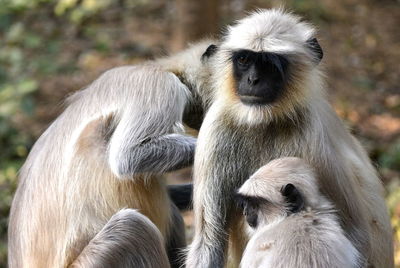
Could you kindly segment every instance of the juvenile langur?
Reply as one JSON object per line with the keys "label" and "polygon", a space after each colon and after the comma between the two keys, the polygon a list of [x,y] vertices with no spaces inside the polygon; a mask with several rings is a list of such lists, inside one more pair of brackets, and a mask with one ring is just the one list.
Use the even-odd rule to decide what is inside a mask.
{"label": "juvenile langur", "polygon": [[[85,255],[85,263],[98,263],[88,258],[101,256],[101,263],[114,262],[113,256],[103,251],[104,247],[95,245],[110,245],[121,234],[119,241],[130,239],[136,244],[135,238],[122,231],[126,224],[118,227],[118,233],[112,234],[115,228],[113,215],[123,208],[135,208],[145,215],[157,226],[165,240],[172,267],[181,267],[182,262],[178,251],[185,246],[184,226],[182,218],[176,206],[170,202],[162,173],[192,165],[196,139],[183,133],[182,120],[184,110],[191,111],[185,106],[198,105],[191,98],[191,92],[206,91],[209,76],[208,59],[213,53],[209,48],[210,42],[202,42],[175,56],[141,65],[121,67],[107,71],[89,86],[71,97],[65,110],[37,141],[20,171],[18,188],[13,201],[10,214],[8,240],[9,267],[65,267],[71,265],[81,253]],[[137,260],[134,254],[120,255],[120,263],[129,263]],[[122,221],[130,222],[130,213],[121,213],[117,218]],[[97,252],[93,256],[86,252]],[[142,256],[146,259],[152,256]]]}
{"label": "juvenile langur", "polygon": [[314,173],[311,167],[299,158],[287,157],[273,160],[255,172],[244,184],[239,190],[237,196],[238,205],[243,209],[251,238],[246,247],[240,264],[241,268],[296,268],[300,267],[315,268],[360,268],[360,254],[348,239],[341,228],[333,205],[319,192]]}
{"label": "juvenile langur", "polygon": [[258,168],[273,159],[286,156],[301,157],[315,169],[322,194],[332,201],[338,212],[339,221],[347,237],[371,267],[389,268],[393,266],[392,232],[383,196],[383,188],[374,168],[364,150],[336,115],[325,98],[323,81],[319,64],[323,54],[315,36],[315,29],[309,24],[301,21],[299,17],[276,9],[258,11],[229,28],[213,59],[212,79],[214,98],[199,132],[194,165],[194,196],[195,236],[188,253],[187,267],[222,267],[226,263],[229,244],[230,264],[238,266],[247,239],[242,229],[243,219],[234,205],[233,194]]}
{"label": "juvenile langur", "polygon": [[73,268],[100,268],[123,267],[148,268],[169,268],[170,266],[167,255],[163,238],[160,232],[154,224],[146,217],[137,211],[130,209],[123,209],[112,216],[108,223],[102,229],[88,244],[70,267]]}

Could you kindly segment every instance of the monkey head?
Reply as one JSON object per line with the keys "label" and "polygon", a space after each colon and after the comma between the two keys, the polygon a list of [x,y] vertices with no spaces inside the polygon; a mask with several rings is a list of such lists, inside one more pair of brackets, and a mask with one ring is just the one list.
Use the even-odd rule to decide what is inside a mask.
{"label": "monkey head", "polygon": [[315,35],[315,29],[307,23],[303,22],[296,16],[279,9],[271,10],[260,10],[241,20],[235,25],[229,27],[218,50],[215,63],[214,76],[217,91],[217,99],[240,121],[251,123],[264,122],[284,116],[289,116],[305,103],[314,92],[315,83],[319,83],[318,64],[324,55]]}
{"label": "monkey head", "polygon": [[286,157],[273,160],[258,170],[241,186],[236,195],[236,201],[238,205],[243,211],[245,217],[248,224],[251,228],[255,229],[259,226],[264,226],[275,222],[279,222],[289,215],[300,212],[306,208],[315,208],[328,203],[319,192],[314,173],[312,168],[301,159],[294,157]]}
{"label": "monkey head", "polygon": [[212,98],[211,81],[211,67],[214,55],[218,49],[217,41],[212,40],[204,40],[191,45],[186,49],[179,53],[173,56],[158,60],[157,63],[161,65],[164,70],[174,73],[185,86],[189,89],[190,95],[189,101],[187,103],[183,116],[184,123],[190,127],[195,129],[199,129],[204,117],[204,111],[207,110]]}
{"label": "monkey head", "polygon": [[[180,78],[189,87],[191,94],[190,100],[186,106],[183,116],[183,122],[188,126],[194,129],[199,130],[204,118],[205,112],[208,108],[211,102],[212,97],[212,93],[210,81],[211,71],[211,65],[215,54],[218,49],[217,45],[210,43],[212,41],[204,41],[199,44],[188,49],[193,52],[192,60],[187,59],[187,66],[182,74]],[[204,45],[208,45],[206,49]],[[202,53],[200,57],[199,52]]]}
{"label": "monkey head", "polygon": [[210,85],[211,66],[214,55],[218,49],[218,43],[213,40],[204,40],[197,43],[192,44],[186,49],[175,55],[158,60],[157,63],[161,65],[167,71],[174,73],[182,83],[186,85],[192,94],[200,95],[203,99],[210,93],[208,93]]}

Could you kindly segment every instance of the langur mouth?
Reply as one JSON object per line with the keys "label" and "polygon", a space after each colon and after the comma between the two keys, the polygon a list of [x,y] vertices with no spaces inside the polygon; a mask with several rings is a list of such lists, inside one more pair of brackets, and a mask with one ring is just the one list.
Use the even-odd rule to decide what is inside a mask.
{"label": "langur mouth", "polygon": [[268,99],[267,99],[263,97],[256,96],[250,95],[240,95],[239,97],[242,103],[246,105],[252,106],[257,105],[264,105],[269,103]]}

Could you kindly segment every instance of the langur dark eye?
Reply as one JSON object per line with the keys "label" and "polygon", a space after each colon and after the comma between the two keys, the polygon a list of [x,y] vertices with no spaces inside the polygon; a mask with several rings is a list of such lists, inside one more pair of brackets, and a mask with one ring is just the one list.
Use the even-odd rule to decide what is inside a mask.
{"label": "langur dark eye", "polygon": [[248,57],[244,56],[240,56],[237,60],[237,61],[239,65],[239,66],[243,67],[247,67],[250,63],[250,61]]}
{"label": "langur dark eye", "polygon": [[234,63],[239,69],[244,70],[246,69],[252,64],[253,60],[253,55],[248,51],[244,50],[242,51],[238,51],[233,53],[233,57],[232,59]]}

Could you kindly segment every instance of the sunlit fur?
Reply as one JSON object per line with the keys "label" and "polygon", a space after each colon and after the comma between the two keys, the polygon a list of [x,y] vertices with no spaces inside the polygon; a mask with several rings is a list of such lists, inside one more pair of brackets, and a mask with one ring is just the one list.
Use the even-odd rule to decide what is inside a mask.
{"label": "sunlit fur", "polygon": [[[316,170],[322,193],[330,199],[337,209],[341,225],[347,236],[363,257],[374,267],[388,268],[393,267],[392,231],[383,196],[383,187],[365,151],[336,115],[325,98],[321,67],[312,51],[306,44],[307,39],[315,37],[315,31],[310,25],[301,21],[298,17],[280,10],[260,10],[241,20],[235,25],[229,28],[215,57],[214,68],[212,79],[214,95],[212,104],[206,115],[198,137],[194,168],[194,190],[195,236],[189,251],[187,261],[187,267],[200,267],[223,266],[227,260],[227,249],[228,245],[233,267],[239,263],[245,240],[241,235],[241,217],[232,205],[233,192],[261,166],[273,159],[285,156],[300,156]],[[234,49],[245,49],[257,51],[276,52],[286,55],[289,62],[289,75],[284,94],[274,103],[263,106],[247,106],[241,103],[235,92],[230,55]]]}
{"label": "sunlit fur", "polygon": [[[345,236],[341,228],[333,206],[326,198],[319,193],[316,179],[311,167],[299,158],[288,157],[274,160],[262,167],[245,182],[238,192],[243,196],[263,198],[266,202],[260,206],[258,213],[258,225],[254,228],[248,227],[251,231],[251,238],[247,245],[241,261],[241,267],[264,268],[295,268],[299,267],[316,268],[360,268],[359,253]],[[299,192],[304,203],[304,209],[293,214],[289,211],[287,202],[281,191],[288,184],[294,185]]]}
{"label": "sunlit fur", "polygon": [[[187,51],[174,57],[173,61],[165,59],[140,65],[115,68],[106,72],[85,89],[76,93],[68,100],[66,109],[50,126],[36,142],[19,174],[19,184],[11,207],[8,238],[8,253],[9,267],[65,267],[72,263],[85,247],[107,224],[113,215],[123,208],[135,208],[145,215],[156,225],[167,243],[173,241],[181,246],[185,245],[183,221],[174,205],[170,202],[162,175],[163,172],[187,162],[193,157],[196,139],[182,134],[182,116],[185,106],[190,101],[192,86],[199,90],[208,82],[198,78],[208,76],[203,72],[207,71],[200,61],[201,56],[211,42],[206,41],[192,47]],[[140,161],[153,165],[155,170],[138,174]],[[148,156],[157,157],[155,152],[166,154],[166,158],[147,159]],[[186,84],[183,84],[171,70],[177,73]],[[180,236],[171,237],[171,232]],[[129,237],[132,241],[137,238]]]}

